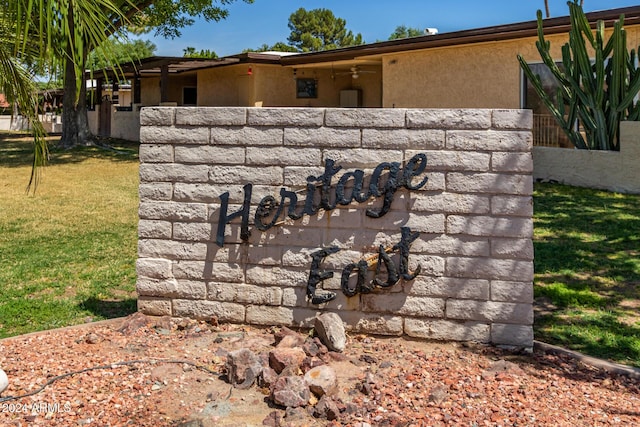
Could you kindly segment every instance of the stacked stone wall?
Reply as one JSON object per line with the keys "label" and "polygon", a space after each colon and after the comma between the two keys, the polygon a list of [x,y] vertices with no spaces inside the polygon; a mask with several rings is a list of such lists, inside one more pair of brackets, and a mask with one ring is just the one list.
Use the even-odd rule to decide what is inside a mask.
{"label": "stacked stone wall", "polygon": [[137,292],[139,309],[146,314],[180,316],[250,324],[310,327],[317,313],[329,311],[339,314],[350,331],[445,340],[475,341],[530,347],[533,341],[532,155],[531,112],[522,110],[472,110],[152,107],[141,110],[139,245]]}

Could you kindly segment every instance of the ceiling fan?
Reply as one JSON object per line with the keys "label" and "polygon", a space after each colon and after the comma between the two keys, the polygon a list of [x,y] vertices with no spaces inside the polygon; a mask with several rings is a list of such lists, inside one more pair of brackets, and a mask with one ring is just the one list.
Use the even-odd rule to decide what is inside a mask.
{"label": "ceiling fan", "polygon": [[371,73],[375,73],[375,71],[367,70],[361,70],[359,66],[355,65],[350,68],[350,71],[346,72],[343,72],[335,73],[339,75],[350,74],[353,79],[355,79],[359,78],[360,74]]}

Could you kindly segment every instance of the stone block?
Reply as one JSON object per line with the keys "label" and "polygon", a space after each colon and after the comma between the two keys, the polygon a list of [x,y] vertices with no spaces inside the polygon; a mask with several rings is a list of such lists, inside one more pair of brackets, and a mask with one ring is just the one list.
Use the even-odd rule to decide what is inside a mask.
{"label": "stone block", "polygon": [[145,278],[138,278],[136,285],[136,290],[139,295],[158,297],[169,298],[202,299],[206,299],[206,285],[204,282],[169,279],[161,280]]}
{"label": "stone block", "polygon": [[172,301],[173,315],[179,317],[188,317],[203,320],[208,320],[215,318],[221,322],[241,323],[245,321],[245,307],[240,304],[221,302],[202,300],[195,300],[175,299]]}
{"label": "stone block", "polygon": [[512,280],[514,277],[521,281],[533,281],[533,262],[522,260],[496,259],[486,258],[449,257],[446,261],[445,275],[452,277],[479,279],[502,280]]}
{"label": "stone block", "polygon": [[533,235],[533,223],[531,219],[525,218],[510,218],[487,216],[471,216],[449,215],[447,218],[446,229],[447,233],[455,235],[460,234],[475,236],[494,237],[531,238]]}
{"label": "stone block", "polygon": [[491,255],[500,258],[507,258],[529,260],[533,260],[534,252],[533,242],[531,238],[525,239],[511,239],[495,238],[491,240]]}
{"label": "stone block", "polygon": [[433,319],[426,319],[406,318],[404,324],[404,332],[411,337],[439,340],[468,341],[482,342],[486,343],[491,341],[491,330],[488,324],[477,322],[458,322],[449,320]]}
{"label": "stone block", "polygon": [[486,172],[490,171],[492,157],[490,153],[474,152],[448,151],[429,151],[427,154],[428,169],[442,171],[467,171]]}
{"label": "stone block", "polygon": [[167,201],[171,200],[173,191],[173,187],[172,183],[168,182],[152,182],[148,183],[139,183],[139,195],[140,201],[150,201],[154,200],[159,201]]}
{"label": "stone block", "polygon": [[464,130],[454,130],[447,132],[446,147],[452,150],[479,151],[516,152],[530,152],[533,145],[533,137],[531,131],[486,131]]}
{"label": "stone block", "polygon": [[403,331],[403,318],[400,316],[373,314],[354,312],[341,312],[340,315],[344,322],[346,330],[356,333],[364,333],[394,336],[402,335]]}
{"label": "stone block", "polygon": [[272,166],[256,167],[238,166],[233,167],[225,166],[218,166],[216,167],[211,167],[210,172],[208,177],[213,184],[248,184],[246,183],[269,185],[281,185],[283,182],[283,168],[280,166]]}
{"label": "stone block", "polygon": [[178,221],[206,221],[208,217],[208,212],[207,205],[199,203],[181,203],[157,201],[151,202],[141,202],[139,206],[139,216],[143,219]]}
{"label": "stone block", "polygon": [[140,124],[142,127],[153,126],[171,126],[175,124],[174,120],[175,116],[175,108],[163,107],[143,107],[140,112]]}
{"label": "stone block", "polygon": [[172,223],[168,221],[154,220],[150,220],[140,219],[138,225],[138,237],[142,239],[172,239]]}
{"label": "stone block", "polygon": [[173,264],[173,276],[180,279],[207,280],[232,283],[242,283],[244,279],[244,272],[242,267],[238,264],[200,261],[178,261]]}
{"label": "stone block", "polygon": [[353,127],[357,128],[364,127],[389,128],[405,128],[405,109],[351,108],[327,108],[325,115],[325,123],[327,126],[342,127]]}
{"label": "stone block", "polygon": [[144,296],[139,296],[137,300],[137,307],[140,312],[146,315],[155,316],[172,316],[172,300],[165,298],[160,298]]}
{"label": "stone block", "polygon": [[171,240],[149,239],[140,239],[138,243],[138,252],[140,257],[163,258],[174,260],[206,260],[208,248],[205,243],[187,242],[183,242]]}
{"label": "stone block", "polygon": [[453,129],[490,129],[492,120],[491,117],[491,110],[477,109],[426,109],[407,109],[406,114],[407,128]]}
{"label": "stone block", "polygon": [[307,148],[312,147],[322,148],[327,147],[333,147],[356,148],[361,146],[361,131],[358,129],[340,129],[322,127],[318,128],[285,128],[284,133],[284,146],[303,147]]}
{"label": "stone block", "polygon": [[228,165],[243,165],[245,162],[245,147],[231,147],[204,145],[202,146],[179,146],[175,147],[175,161],[179,163],[190,164]]}
{"label": "stone block", "polygon": [[497,345],[517,346],[518,347],[532,348],[534,339],[533,327],[529,325],[523,325],[503,324],[493,323],[491,326],[491,342]]}
{"label": "stone block", "polygon": [[325,110],[320,108],[297,108],[248,108],[248,124],[254,126],[289,126],[312,127],[319,127],[323,125],[324,121]]}
{"label": "stone block", "polygon": [[440,298],[436,298],[416,296],[409,296],[399,293],[373,293],[369,294],[364,294],[361,296],[363,312],[374,312],[391,313],[408,316],[416,316],[434,318],[439,318],[444,316],[445,304],[445,300]]}
{"label": "stone block", "polygon": [[172,262],[169,260],[161,258],[139,258],[136,263],[136,272],[138,277],[142,277],[158,279],[168,279],[173,278],[172,267]]}
{"label": "stone block", "polygon": [[163,164],[156,164],[144,163],[140,165],[140,178],[141,182],[207,182],[209,178],[209,173],[210,167],[207,165],[186,165],[173,163]]}
{"label": "stone block", "polygon": [[241,284],[236,286],[236,293],[235,302],[253,305],[263,305],[276,306],[281,305],[283,292],[281,288],[277,287],[270,287],[250,285]]}
{"label": "stone block", "polygon": [[492,124],[495,129],[505,129],[528,130],[532,129],[533,125],[533,114],[532,110],[526,110],[522,109],[514,110],[503,110],[497,109],[492,111]]}
{"label": "stone block", "polygon": [[406,295],[429,296],[434,297],[463,299],[486,300],[490,300],[490,281],[481,279],[463,279],[444,277],[419,276],[412,281],[405,284],[404,287]]}
{"label": "stone block", "polygon": [[276,325],[293,326],[294,322],[293,310],[289,307],[284,307],[257,305],[248,305],[246,311],[246,321],[251,324],[264,325]]}
{"label": "stone block", "polygon": [[531,153],[528,152],[524,153],[512,153],[496,152],[491,155],[491,171],[506,172],[531,173],[533,172],[533,159]]}
{"label": "stone block", "polygon": [[499,302],[493,301],[480,301],[449,299],[446,303],[446,316],[448,319],[469,320],[504,323],[532,325],[533,321],[533,309],[531,304]]}
{"label": "stone block", "polygon": [[491,282],[491,300],[497,301],[532,304],[534,296],[533,291],[533,284],[530,282],[504,281],[495,280]]}
{"label": "stone block", "polygon": [[140,162],[145,163],[172,163],[174,160],[174,149],[172,145],[164,144],[159,144],[155,145],[149,144],[141,144],[139,148],[139,158]]}
{"label": "stone block", "polygon": [[245,125],[247,121],[247,109],[243,107],[226,107],[179,107],[175,109],[176,113],[176,125],[201,126],[220,126]]}
{"label": "stone block", "polygon": [[505,175],[493,173],[465,173],[453,172],[447,174],[446,180],[446,187],[447,191],[465,193],[489,193],[507,195],[531,195],[533,191],[533,182],[530,175]]}
{"label": "stone block", "polygon": [[[377,128],[373,129],[365,128],[362,131],[362,147],[372,149],[407,149],[406,158],[409,159],[418,152],[423,152],[427,150],[436,150],[444,148],[445,140],[445,131],[437,129],[383,129]],[[422,151],[412,151],[417,149]]]}
{"label": "stone block", "polygon": [[179,144],[183,145],[188,144],[208,144],[210,136],[209,128],[205,127],[191,127],[157,126],[142,126],[140,129],[140,141],[144,144]]}
{"label": "stone block", "polygon": [[499,195],[491,197],[491,213],[495,215],[506,216],[521,216],[529,218],[533,216],[533,198],[529,195],[525,196],[511,195]]}

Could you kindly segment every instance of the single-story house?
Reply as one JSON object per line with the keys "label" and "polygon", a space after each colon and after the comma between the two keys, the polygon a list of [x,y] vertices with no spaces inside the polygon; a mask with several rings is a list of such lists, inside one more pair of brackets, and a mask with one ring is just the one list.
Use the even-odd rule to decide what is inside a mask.
{"label": "single-story house", "polygon": [[[544,79],[544,68],[535,45],[537,38],[537,21],[532,21],[380,42],[320,52],[294,54],[279,52],[244,53],[216,59],[154,57],[145,59],[135,66],[122,68],[132,85],[131,111],[102,110],[112,114],[110,130],[97,124],[107,119],[103,117],[94,118],[94,127],[115,136],[137,140],[139,134],[138,108],[152,105],[281,107],[285,106],[415,108],[530,108],[534,110],[534,138],[537,145],[563,145],[563,135],[540,103],[521,71],[516,55],[521,54],[530,63],[537,63]],[[624,14],[628,48],[640,46],[640,5],[590,13],[586,15],[593,26],[601,19],[609,30],[615,21]],[[568,41],[569,16],[544,19],[544,34],[550,42],[555,56],[561,60],[561,46]],[[107,71],[93,75],[101,79],[114,77]]]}

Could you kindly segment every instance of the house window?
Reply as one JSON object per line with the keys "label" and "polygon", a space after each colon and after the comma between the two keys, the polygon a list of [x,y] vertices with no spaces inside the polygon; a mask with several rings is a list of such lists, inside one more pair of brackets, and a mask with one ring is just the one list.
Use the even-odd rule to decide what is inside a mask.
{"label": "house window", "polygon": [[297,98],[317,98],[317,82],[315,79],[299,78],[296,81],[296,93]]}
{"label": "house window", "polygon": [[[524,109],[532,109],[534,118],[533,128],[534,145],[541,146],[551,146],[573,148],[573,145],[535,90],[532,84],[522,71],[523,82],[522,104]],[[544,91],[554,99],[560,86],[558,82],[549,69],[544,63],[534,63],[529,65],[534,74],[539,75],[541,80]],[[563,65],[560,63],[556,64],[562,69]]]}
{"label": "house window", "polygon": [[193,105],[193,106],[197,105],[197,88],[195,87],[183,87],[183,105]]}

